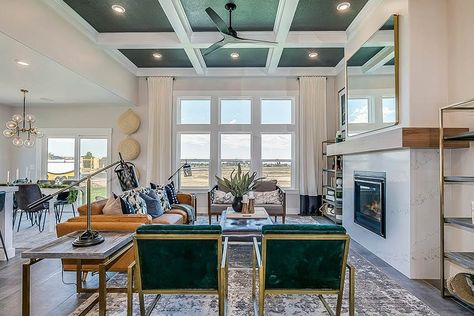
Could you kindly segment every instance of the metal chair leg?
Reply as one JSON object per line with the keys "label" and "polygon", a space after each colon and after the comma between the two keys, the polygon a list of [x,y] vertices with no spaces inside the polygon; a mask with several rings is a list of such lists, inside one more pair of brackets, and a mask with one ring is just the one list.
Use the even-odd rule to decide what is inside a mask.
{"label": "metal chair leg", "polygon": [[17,229],[17,232],[19,232],[20,224],[21,224],[21,220],[23,215],[23,211],[20,211],[20,216]]}
{"label": "metal chair leg", "polygon": [[4,252],[5,256],[7,261],[9,261],[7,250],[4,242],[3,236],[1,230],[0,233],[0,238],[1,242]]}
{"label": "metal chair leg", "polygon": [[[39,223],[39,228],[40,232],[43,232],[45,227],[45,225],[47,214],[47,210],[45,210],[41,211],[41,213]],[[41,218],[43,218],[43,220],[42,229],[41,227]]]}
{"label": "metal chair leg", "polygon": [[75,208],[74,204],[72,202],[71,207],[72,205],[73,216],[76,217]]}

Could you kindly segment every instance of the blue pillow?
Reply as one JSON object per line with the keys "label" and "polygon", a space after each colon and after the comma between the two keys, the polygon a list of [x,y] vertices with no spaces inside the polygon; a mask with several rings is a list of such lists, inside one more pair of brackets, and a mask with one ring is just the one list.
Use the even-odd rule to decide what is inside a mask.
{"label": "blue pillow", "polygon": [[139,193],[140,197],[145,201],[147,208],[147,212],[153,219],[158,217],[162,215],[164,213],[159,199],[151,197],[149,194]]}
{"label": "blue pillow", "polygon": [[136,213],[135,210],[131,204],[122,198],[120,198],[122,210],[123,215],[124,214],[134,214]]}
{"label": "blue pillow", "polygon": [[172,181],[164,187],[167,196],[170,203],[173,204],[179,204],[179,202],[177,198],[177,193],[175,189],[174,182]]}

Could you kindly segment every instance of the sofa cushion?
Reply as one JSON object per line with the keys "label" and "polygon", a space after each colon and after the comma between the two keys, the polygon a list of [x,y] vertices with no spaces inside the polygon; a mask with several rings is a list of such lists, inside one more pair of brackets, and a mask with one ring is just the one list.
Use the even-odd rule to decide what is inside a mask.
{"label": "sofa cushion", "polygon": [[234,197],[231,192],[226,192],[219,190],[215,190],[214,193],[213,203],[218,204],[231,204],[233,201]]}
{"label": "sofa cushion", "polygon": [[172,181],[164,187],[166,193],[170,204],[179,204],[179,202],[177,198],[177,193],[173,181]]}
{"label": "sofa cushion", "polygon": [[122,198],[120,197],[119,196],[120,200],[122,209],[122,213],[125,214],[135,214],[135,210],[131,204]]}
{"label": "sofa cushion", "polygon": [[275,191],[255,192],[254,191],[255,203],[256,205],[275,204],[281,204],[281,202],[279,194],[279,190],[273,190]]}
{"label": "sofa cushion", "polygon": [[259,192],[272,191],[277,190],[277,180],[260,180],[262,181],[257,181],[255,187],[255,191]]}
{"label": "sofa cushion", "polygon": [[140,192],[147,192],[143,190],[132,189],[134,190],[129,190],[122,193],[120,197],[124,199],[126,202],[130,203],[135,211],[135,213],[147,214],[147,210],[146,203],[140,196]]}
{"label": "sofa cushion", "polygon": [[166,213],[152,220],[152,223],[155,224],[184,224],[184,220],[183,216],[179,214]]}
{"label": "sofa cushion", "polygon": [[169,211],[167,210],[171,209],[171,206],[166,193],[164,189],[162,188],[158,188],[154,191],[156,192],[161,203],[162,208],[164,212]]}
{"label": "sofa cushion", "polygon": [[[95,201],[92,203],[91,204],[91,215],[98,215],[102,214],[102,210],[103,208],[106,204],[108,200],[109,199],[102,199],[104,200]],[[78,208],[78,212],[81,216],[85,216],[87,213],[87,205],[85,204]]]}
{"label": "sofa cushion", "polygon": [[102,211],[104,215],[119,215],[123,214],[122,211],[122,205],[121,200],[119,197],[115,198],[116,197],[112,196],[107,200],[107,202]]}
{"label": "sofa cushion", "polygon": [[156,218],[162,215],[163,214],[163,210],[160,201],[156,195],[155,194],[156,197],[153,196],[153,192],[149,194],[139,193],[140,197],[145,201],[147,208],[147,214],[149,214],[152,218]]}

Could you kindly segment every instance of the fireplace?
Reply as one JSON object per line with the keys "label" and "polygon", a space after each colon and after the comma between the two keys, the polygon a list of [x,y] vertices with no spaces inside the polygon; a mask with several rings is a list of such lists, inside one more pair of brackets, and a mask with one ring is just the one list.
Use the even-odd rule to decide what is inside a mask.
{"label": "fireplace", "polygon": [[385,183],[386,177],[385,172],[354,171],[354,222],[363,227],[385,238],[386,236],[386,227],[385,223],[386,217],[385,188]]}

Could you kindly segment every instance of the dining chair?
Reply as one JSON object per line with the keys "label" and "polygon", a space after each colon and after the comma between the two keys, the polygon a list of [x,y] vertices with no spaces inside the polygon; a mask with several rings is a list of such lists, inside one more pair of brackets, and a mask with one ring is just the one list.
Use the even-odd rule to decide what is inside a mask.
{"label": "dining chair", "polygon": [[[0,191],[0,213],[4,211],[5,209],[5,203],[6,193],[2,191],[1,193]],[[3,237],[3,235],[1,229],[0,230],[0,238],[1,244],[3,248],[4,253],[7,261],[9,260],[7,251]]]}
{"label": "dining chair", "polygon": [[76,217],[75,206],[75,204],[77,200],[78,195],[78,191],[76,190],[69,190],[58,194],[54,203],[54,209],[56,221],[56,223],[60,223],[63,215],[64,207],[68,205],[71,205],[73,216]]}
{"label": "dining chair", "polygon": [[49,203],[43,203],[43,204],[31,209],[27,206],[31,203],[39,199],[43,196],[39,187],[37,184],[22,184],[18,186],[18,191],[14,193],[17,203],[18,212],[20,212],[20,216],[18,224],[17,231],[19,231],[23,214],[24,212],[28,215],[32,225],[38,225],[39,230],[41,233],[44,229],[46,220],[47,212],[49,212]]}
{"label": "dining chair", "polygon": [[[345,282],[346,269],[349,269],[349,307],[348,312],[350,316],[354,315],[355,268],[347,262],[350,238],[345,229],[339,225],[301,224],[292,224],[288,225],[263,225],[262,230],[261,250],[255,237],[253,241],[254,247],[252,281],[252,294],[255,311],[260,316],[264,315],[265,295],[298,294],[316,294],[330,315],[341,315],[343,293]],[[323,296],[328,294],[337,295],[335,314]],[[258,305],[256,287],[257,271],[258,269]]]}

